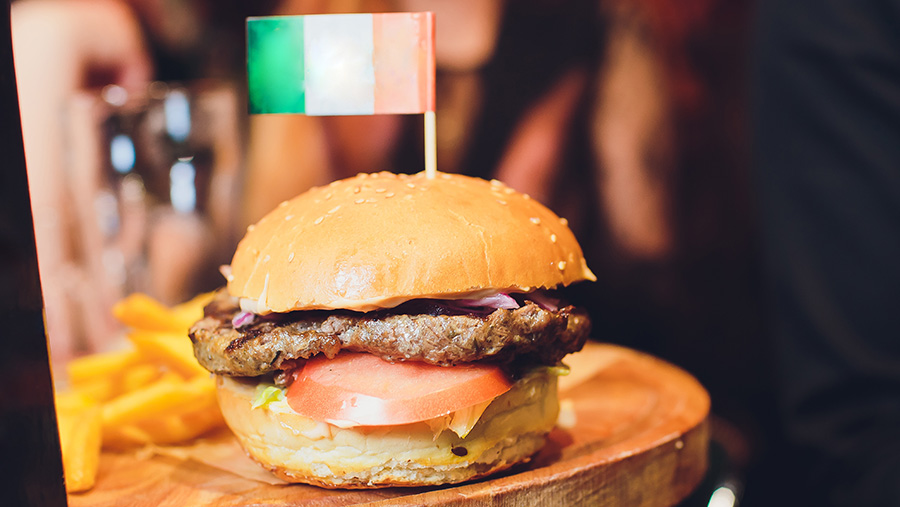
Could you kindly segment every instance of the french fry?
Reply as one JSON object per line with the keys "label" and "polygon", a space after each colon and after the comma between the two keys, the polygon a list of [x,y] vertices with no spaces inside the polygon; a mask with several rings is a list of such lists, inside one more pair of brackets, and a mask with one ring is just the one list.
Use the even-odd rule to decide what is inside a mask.
{"label": "french fry", "polygon": [[120,451],[149,444],[162,445],[169,445],[181,443],[200,436],[213,430],[224,426],[224,420],[216,405],[203,407],[181,415],[173,415],[146,420],[139,423],[122,425],[105,429],[103,433],[103,448]]}
{"label": "french fry", "polygon": [[162,445],[179,443],[199,436],[225,423],[214,399],[206,405],[182,414],[156,418],[145,421],[136,425],[141,429],[146,432],[154,443]]}
{"label": "french fry", "polygon": [[89,379],[78,383],[71,386],[72,392],[85,396],[96,402],[102,403],[110,400],[119,395],[121,391],[117,381],[118,375],[114,377]]}
{"label": "french fry", "polygon": [[121,451],[150,444],[153,443],[152,437],[145,431],[134,425],[119,425],[121,426],[102,428],[102,445],[103,449],[107,449]]}
{"label": "french fry", "polygon": [[126,350],[91,355],[73,360],[67,366],[69,389],[57,391],[56,401],[67,488],[69,492],[89,490],[94,484],[98,467],[100,449],[126,450],[142,446],[178,444],[223,426],[224,422],[216,400],[214,380],[196,361],[187,333],[190,326],[202,317],[202,309],[213,297],[212,293],[200,295],[182,304],[169,308],[142,294],[134,294],[120,301],[114,308],[114,316],[131,328],[127,335],[132,347]]}
{"label": "french fry", "polygon": [[101,409],[98,404],[79,394],[67,394],[57,397],[57,417],[61,451],[67,492],[77,492],[89,490],[95,483],[101,447]]}
{"label": "french fry", "polygon": [[162,374],[163,369],[162,365],[151,363],[147,363],[137,365],[122,374],[120,384],[121,390],[119,394],[134,391],[143,387],[158,379]]}
{"label": "french fry", "polygon": [[138,389],[159,378],[165,365],[149,363],[137,363],[121,371],[115,371],[104,377],[88,378],[70,386],[71,391],[85,396],[97,402],[107,402],[124,393]]}
{"label": "french fry", "polygon": [[113,314],[120,322],[132,328],[153,331],[185,333],[191,325],[203,316],[203,307],[211,301],[214,293],[204,293],[171,308],[165,306],[145,294],[134,293],[119,301],[113,308]]}
{"label": "french fry", "polygon": [[188,378],[199,375],[208,376],[209,372],[199,365],[193,354],[193,347],[186,334],[179,335],[140,330],[129,333],[128,337],[142,356],[155,359],[159,361]]}
{"label": "french fry", "polygon": [[54,397],[55,405],[57,412],[75,413],[98,405],[97,401],[77,391],[65,390],[67,391],[57,391]]}
{"label": "french fry", "polygon": [[214,397],[210,404],[197,410],[182,415],[181,417],[186,427],[192,434],[188,436],[188,431],[185,432],[186,439],[195,438],[218,428],[224,427],[226,423],[219,407],[217,401]]}
{"label": "french fry", "polygon": [[167,332],[165,331],[180,333],[186,330],[181,321],[174,318],[171,310],[146,294],[138,293],[133,293],[115,304],[112,311],[114,316],[126,326],[138,329]]}
{"label": "french fry", "polygon": [[66,368],[69,381],[74,385],[97,379],[107,378],[113,375],[117,375],[140,360],[140,356],[136,350],[125,350],[93,354],[74,359],[67,364]]}
{"label": "french fry", "polygon": [[190,300],[174,306],[171,311],[173,317],[183,325],[185,330],[189,329],[195,322],[203,318],[203,308],[213,299],[215,292],[208,292],[196,296]]}
{"label": "french fry", "polygon": [[165,375],[155,382],[141,389],[123,395],[104,404],[102,412],[104,428],[124,424],[134,423],[145,419],[167,415],[183,413],[215,396],[215,386],[212,380],[206,377],[198,377],[186,382],[172,375]]}

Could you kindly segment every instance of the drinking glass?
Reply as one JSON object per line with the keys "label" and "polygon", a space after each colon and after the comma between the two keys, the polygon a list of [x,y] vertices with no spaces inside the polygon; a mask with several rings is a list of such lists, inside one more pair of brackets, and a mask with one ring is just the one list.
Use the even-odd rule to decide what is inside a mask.
{"label": "drinking glass", "polygon": [[68,145],[67,172],[74,216],[70,220],[77,228],[76,258],[66,281],[71,327],[85,349],[96,350],[118,330],[109,310],[117,300],[133,292],[145,293],[165,304],[175,304],[222,283],[217,266],[227,262],[236,240],[234,226],[238,209],[238,193],[243,155],[238,94],[234,86],[219,82],[202,82],[185,84],[154,82],[143,90],[133,91],[114,86],[79,94],[69,105],[66,118]]}

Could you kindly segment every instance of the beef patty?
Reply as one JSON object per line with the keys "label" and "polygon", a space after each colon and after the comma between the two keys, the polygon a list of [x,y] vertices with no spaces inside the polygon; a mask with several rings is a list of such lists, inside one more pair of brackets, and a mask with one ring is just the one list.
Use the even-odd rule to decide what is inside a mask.
{"label": "beef patty", "polygon": [[551,310],[527,300],[517,309],[498,309],[486,312],[461,313],[438,303],[427,300],[411,301],[393,309],[362,313],[347,311],[301,311],[256,318],[251,324],[235,328],[231,321],[240,311],[238,300],[222,290],[204,310],[205,317],[192,326],[190,333],[195,355],[200,364],[213,373],[234,376],[256,376],[290,367],[295,360],[308,358],[320,353],[332,358],[342,349],[375,354],[387,360],[413,360],[442,365],[479,361],[507,363],[514,359],[542,364],[555,364],[567,354],[581,349],[590,331],[590,320],[585,312],[572,306]]}

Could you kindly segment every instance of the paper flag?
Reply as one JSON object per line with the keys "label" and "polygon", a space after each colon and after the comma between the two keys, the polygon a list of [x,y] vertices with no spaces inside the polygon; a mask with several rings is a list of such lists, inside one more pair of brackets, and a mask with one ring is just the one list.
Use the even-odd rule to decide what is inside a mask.
{"label": "paper flag", "polygon": [[247,19],[249,104],[251,114],[278,113],[301,113],[309,115],[415,114],[434,110],[435,97],[434,86],[434,13],[348,14],[262,17]]}

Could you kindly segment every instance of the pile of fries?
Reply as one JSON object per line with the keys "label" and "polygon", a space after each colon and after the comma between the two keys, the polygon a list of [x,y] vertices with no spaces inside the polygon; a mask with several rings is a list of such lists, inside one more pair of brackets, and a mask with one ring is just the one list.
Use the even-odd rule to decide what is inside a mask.
{"label": "pile of fries", "polygon": [[73,360],[67,366],[68,388],[57,391],[56,404],[67,492],[87,491],[94,485],[101,449],[124,450],[153,444],[164,445],[181,443],[223,426],[224,422],[216,401],[214,379],[195,360],[187,333],[190,326],[201,317],[203,306],[211,300],[213,294],[203,294],[187,302],[170,308],[143,294],[133,294],[119,302],[113,309],[115,316],[129,328],[127,335],[130,346],[123,350],[86,356]]}

